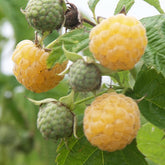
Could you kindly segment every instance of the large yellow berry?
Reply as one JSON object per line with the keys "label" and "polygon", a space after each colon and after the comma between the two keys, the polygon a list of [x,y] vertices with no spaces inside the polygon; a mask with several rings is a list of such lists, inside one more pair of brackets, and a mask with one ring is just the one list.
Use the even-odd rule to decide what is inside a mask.
{"label": "large yellow berry", "polygon": [[95,146],[96,146],[102,150],[112,152],[114,151],[123,149],[126,145],[130,144],[132,141],[136,136],[137,132],[140,127],[140,114],[139,109],[137,104],[133,99],[122,94],[118,94],[114,92],[110,93],[106,93],[98,97],[93,101],[91,105],[86,108],[83,122],[84,130],[85,135],[90,143]]}
{"label": "large yellow berry", "polygon": [[90,35],[90,45],[89,43],[90,50],[94,55],[97,60],[104,66],[112,70],[128,70],[133,68],[134,66],[139,60],[144,53],[147,44],[147,40],[146,33],[144,26],[135,18],[130,16],[126,16],[123,14],[118,14],[102,21],[102,22],[92,29]]}
{"label": "large yellow berry", "polygon": [[39,93],[47,91],[55,87],[63,78],[63,76],[56,75],[62,72],[66,67],[67,66],[67,62],[65,62],[61,64],[57,63],[52,69],[48,69],[46,65],[46,61],[49,55],[50,54],[43,49],[36,46],[32,41],[28,40],[22,40],[16,47],[16,48],[13,53],[12,59],[14,63],[14,67],[13,70],[14,74],[19,82],[25,86],[28,89],[34,92]]}

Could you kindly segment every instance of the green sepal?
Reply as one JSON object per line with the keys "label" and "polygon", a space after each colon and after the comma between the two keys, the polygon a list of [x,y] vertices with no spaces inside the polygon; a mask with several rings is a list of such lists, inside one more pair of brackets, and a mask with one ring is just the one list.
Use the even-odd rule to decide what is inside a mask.
{"label": "green sepal", "polygon": [[60,98],[59,101],[63,103],[65,105],[70,109],[73,110],[74,106],[74,90],[72,90],[70,94],[66,96]]}
{"label": "green sepal", "polygon": [[41,100],[37,100],[39,101],[29,98],[27,99],[36,105],[40,105],[39,106],[42,104],[49,103],[49,102],[58,101],[56,99],[52,98],[48,98]]}
{"label": "green sepal", "polygon": [[62,48],[64,52],[64,54],[67,58],[69,60],[73,62],[77,61],[79,59],[83,59],[82,56],[81,56],[78,54],[74,52],[69,52],[71,51],[66,50],[64,45],[63,43]]}
{"label": "green sepal", "polygon": [[109,69],[105,67],[100,64],[96,63],[95,65],[98,67],[102,75],[110,75],[117,72],[118,71],[114,71]]}
{"label": "green sepal", "polygon": [[69,73],[69,67],[65,69],[65,70],[58,74],[60,76],[65,76],[65,74]]}

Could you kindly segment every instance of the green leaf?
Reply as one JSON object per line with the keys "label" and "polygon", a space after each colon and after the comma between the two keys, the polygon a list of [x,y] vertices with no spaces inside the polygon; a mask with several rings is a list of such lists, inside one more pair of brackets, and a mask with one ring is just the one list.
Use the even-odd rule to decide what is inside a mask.
{"label": "green leaf", "polygon": [[152,161],[150,159],[146,158],[146,160],[148,164],[149,165],[158,165],[156,164]]}
{"label": "green leaf", "polygon": [[124,149],[122,150],[110,153],[104,152],[105,154],[105,164],[103,165],[114,165],[118,164],[123,165],[139,165],[137,164],[143,165],[147,165],[147,163],[142,154],[142,153],[138,152],[140,151],[138,150],[136,144],[137,146],[135,139],[133,142]]}
{"label": "green leaf", "polygon": [[97,3],[101,0],[88,0],[88,5],[94,15],[95,15],[95,10]]}
{"label": "green leaf", "polygon": [[163,22],[162,25],[161,29],[162,28],[163,35],[164,34],[165,36],[165,22]]}
{"label": "green leaf", "polygon": [[[115,78],[114,82],[119,83],[122,87],[129,88],[131,86],[133,85],[131,85],[132,81],[129,71],[121,71],[119,72],[118,72],[114,74],[113,73],[111,77],[113,78],[111,79]],[[115,81],[116,80],[118,81]]]}
{"label": "green leaf", "polygon": [[47,46],[47,48],[51,48],[52,50],[47,61],[47,65],[49,69],[50,68],[53,67],[56,63],[60,62],[61,63],[67,59],[65,56],[62,46],[63,44],[67,51],[78,53],[80,51],[84,49],[88,46],[89,42],[89,31],[86,30],[88,29],[76,29],[71,31],[67,33],[66,33],[58,38],[53,42]]}
{"label": "green leaf", "polygon": [[125,5],[126,13],[128,13],[128,12],[135,2],[134,0],[120,0],[118,3],[114,13],[115,14],[121,13],[120,12],[123,8]]}
{"label": "green leaf", "polygon": [[71,93],[66,96],[61,97],[59,100],[61,102],[66,105],[66,106],[70,108],[70,110],[72,110],[74,106],[74,93],[75,95],[74,90],[73,90],[70,92]]}
{"label": "green leaf", "polygon": [[165,139],[163,139],[164,134],[163,130],[161,130],[150,123],[146,123],[148,124],[143,125],[139,131],[137,137],[137,145],[139,149],[145,156],[151,160],[157,164],[155,165],[165,165]]}
{"label": "green leaf", "polygon": [[89,57],[94,58],[93,53],[92,55],[92,51],[91,53],[88,46],[86,49],[84,49],[82,53],[83,53],[83,56],[85,56]]}
{"label": "green leaf", "polygon": [[79,59],[83,59],[82,56],[78,55],[77,53],[71,52],[65,49],[64,45],[62,45],[62,46],[64,53],[68,60],[72,61],[73,62],[77,61]]}
{"label": "green leaf", "polygon": [[56,63],[60,63],[61,64],[65,61],[67,60],[66,56],[65,56],[61,46],[57,46],[55,49],[54,47],[50,54],[47,61],[47,66],[48,68],[52,68]]}
{"label": "green leaf", "polygon": [[148,44],[145,53],[142,57],[144,61],[144,63],[150,66],[153,66],[157,71],[162,73],[165,77],[165,50],[165,32],[164,34],[165,15],[156,15],[158,16],[148,17],[141,20],[145,27],[147,32],[148,42]]}
{"label": "green leaf", "polygon": [[150,68],[145,66],[143,66],[137,77],[137,79],[134,88],[133,93],[136,99],[141,97],[146,96],[139,104],[139,107],[141,112],[146,119],[155,125],[161,128],[165,128],[165,100],[164,102],[165,94],[165,90],[164,86],[165,82],[165,79],[162,74],[157,72],[154,68]]}
{"label": "green leaf", "polygon": [[74,136],[68,139],[68,150],[66,147],[63,143],[58,150],[58,156],[56,157],[56,161],[57,165],[108,165],[117,165],[115,164],[124,165],[147,165],[143,155],[140,153],[136,146],[137,145],[135,139],[132,143],[122,150],[113,152],[108,152],[99,150],[98,148],[91,145],[88,141],[84,135],[83,128],[82,129],[85,104],[82,104],[77,107],[74,111],[78,119],[78,123],[77,134],[79,138],[80,139],[75,139]]}
{"label": "green leaf", "polygon": [[159,0],[143,0],[154,7],[162,14],[164,13],[163,9],[161,8]]}
{"label": "green leaf", "polygon": [[48,45],[49,43],[54,41],[55,39],[59,37],[59,33],[55,30],[47,36],[44,40],[44,45]]}
{"label": "green leaf", "polygon": [[95,164],[102,165],[114,165],[118,164],[123,165],[147,165],[143,155],[139,152],[136,146],[136,142],[134,141],[124,149],[119,151],[113,152],[104,152],[93,146],[92,146],[82,134],[79,138],[78,140],[73,139],[69,142],[69,146],[70,150],[66,149],[66,148],[64,145],[59,151],[59,153],[56,160],[57,164],[58,165],[97,165]]}

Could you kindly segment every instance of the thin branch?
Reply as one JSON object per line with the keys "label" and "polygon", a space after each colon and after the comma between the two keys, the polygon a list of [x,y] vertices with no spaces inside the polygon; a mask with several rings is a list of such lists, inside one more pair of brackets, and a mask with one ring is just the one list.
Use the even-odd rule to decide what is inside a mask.
{"label": "thin branch", "polygon": [[87,23],[92,26],[96,26],[96,24],[89,20],[85,18],[82,18],[82,21]]}

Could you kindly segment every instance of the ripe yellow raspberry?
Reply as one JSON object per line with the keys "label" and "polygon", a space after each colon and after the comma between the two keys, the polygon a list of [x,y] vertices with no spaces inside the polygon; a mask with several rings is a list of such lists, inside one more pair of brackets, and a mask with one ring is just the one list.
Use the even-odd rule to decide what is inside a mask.
{"label": "ripe yellow raspberry", "polygon": [[52,69],[47,69],[46,62],[47,59],[49,55],[50,54],[43,49],[42,49],[36,46],[32,41],[28,40],[22,40],[16,47],[16,48],[13,53],[12,58],[14,65],[13,71],[18,81],[22,84],[28,89],[34,92],[38,93],[45,92],[55,87],[63,78],[63,76],[56,75],[60,73],[66,68],[67,62],[60,64],[57,63]]}
{"label": "ripe yellow raspberry", "polygon": [[126,16],[123,14],[118,14],[102,21],[102,22],[92,29],[90,35],[90,45],[89,43],[90,50],[94,55],[97,60],[104,66],[112,70],[128,70],[133,68],[134,66],[139,60],[144,53],[147,42],[146,32],[144,26],[135,18],[130,16]]}
{"label": "ripe yellow raspberry", "polygon": [[136,136],[137,132],[140,127],[140,114],[139,109],[137,104],[133,99],[122,94],[118,94],[114,92],[110,93],[106,93],[98,97],[93,101],[91,105],[86,108],[83,122],[84,130],[85,135],[90,143],[95,146],[102,150],[111,152],[122,149],[132,142],[132,141]]}

